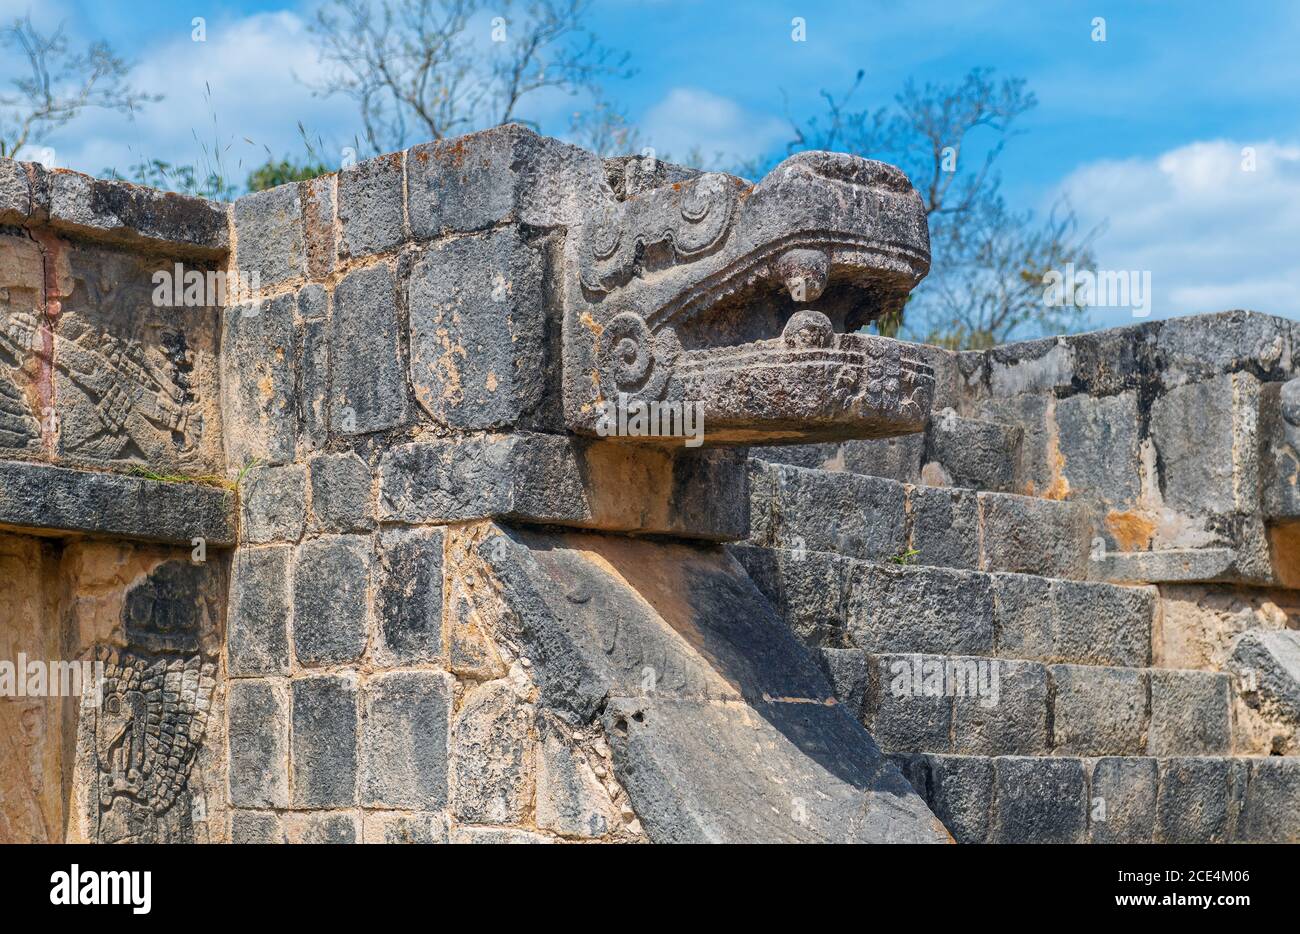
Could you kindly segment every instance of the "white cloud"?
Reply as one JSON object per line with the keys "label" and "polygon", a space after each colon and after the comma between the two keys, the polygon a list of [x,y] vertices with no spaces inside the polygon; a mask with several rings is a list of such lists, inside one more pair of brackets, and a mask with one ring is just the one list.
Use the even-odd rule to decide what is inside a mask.
{"label": "white cloud", "polygon": [[[1099,268],[1111,270],[1146,270],[1152,273],[1154,318],[1242,307],[1300,319],[1300,145],[1266,141],[1250,143],[1215,140],[1190,143],[1152,158],[1096,161],[1073,172],[1061,185],[1087,229],[1104,220],[1108,226],[1095,245]],[[1106,325],[1131,323],[1127,312],[1096,310],[1093,321]],[[1247,147],[1254,149],[1254,172],[1243,169]]]}
{"label": "white cloud", "polygon": [[120,114],[93,109],[43,143],[54,146],[57,164],[98,175],[108,166],[123,171],[142,158],[206,167],[203,145],[211,152],[219,148],[228,173],[240,183],[250,169],[266,160],[268,148],[275,157],[303,151],[297,123],[300,119],[314,138],[319,133],[331,149],[324,154],[327,161],[338,162],[337,146],[357,132],[354,104],[344,99],[319,99],[299,79],[316,80],[322,75],[315,46],[302,18],[292,12],[275,12],[226,21],[208,18],[206,42],[192,42],[189,23],[163,42],[137,52],[131,80],[137,88],[164,94],[163,100],[145,106],[131,120]]}
{"label": "white cloud", "polygon": [[646,113],[640,123],[645,142],[662,156],[682,160],[695,146],[707,161],[719,156],[723,162],[733,162],[761,156],[774,145],[788,138],[789,129],[779,118],[749,113],[733,100],[698,89],[679,87],[673,89]]}

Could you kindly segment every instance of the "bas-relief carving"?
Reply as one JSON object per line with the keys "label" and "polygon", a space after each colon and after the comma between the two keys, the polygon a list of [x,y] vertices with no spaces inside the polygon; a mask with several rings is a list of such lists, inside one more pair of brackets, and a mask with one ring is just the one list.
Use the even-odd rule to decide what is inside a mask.
{"label": "bas-relief carving", "polygon": [[888,435],[917,430],[929,413],[934,373],[915,347],[855,331],[899,306],[929,267],[928,229],[921,202],[902,173],[884,164],[840,154],[808,153],[789,158],[756,185],[711,172],[611,202],[570,235],[565,321],[565,409],[568,428],[582,434],[596,433],[602,406],[625,393],[629,401],[702,403],[706,444],[795,441]]}
{"label": "bas-relief carving", "polygon": [[153,303],[152,269],[163,264],[108,250],[61,245],[58,260],[66,264],[67,276],[54,278],[53,288],[67,288],[67,295],[46,296],[46,311],[33,306],[26,292],[0,302],[0,447],[30,453],[54,448],[60,458],[75,462],[133,463],[180,471],[212,470],[219,466],[214,405],[207,401],[215,398],[216,316],[212,308],[157,308]]}
{"label": "bas-relief carving", "polygon": [[104,679],[98,697],[83,698],[77,745],[77,769],[86,838],[93,842],[191,842],[206,839],[207,798],[196,786],[194,769],[210,727],[216,689],[216,662],[205,654],[202,627],[210,625],[216,588],[211,570],[179,560],[163,563],[124,596],[121,627],[127,648],[98,647],[94,658],[104,664]]}

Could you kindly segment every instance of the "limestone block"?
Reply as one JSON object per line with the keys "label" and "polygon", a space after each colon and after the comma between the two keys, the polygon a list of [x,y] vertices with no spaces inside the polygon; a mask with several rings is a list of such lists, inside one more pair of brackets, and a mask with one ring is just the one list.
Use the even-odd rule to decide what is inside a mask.
{"label": "limestone block", "polygon": [[[452,239],[433,245],[413,267],[409,282],[411,373],[416,399],[437,423],[457,428],[482,430],[521,424],[529,428],[546,421],[540,407],[559,398],[559,363],[546,343],[547,318],[542,279],[542,260],[538,251],[524,242],[517,227],[506,227],[480,237]],[[550,428],[560,427],[558,411],[549,418]]]}
{"label": "limestone block", "polygon": [[329,422],[332,433],[351,436],[394,428],[403,423],[407,415],[407,394],[405,369],[400,358],[397,296],[393,274],[385,264],[351,271],[338,285],[333,295],[333,309],[329,325],[330,372]]}
{"label": "limestone block", "polygon": [[1090,526],[1086,512],[1078,505],[1026,496],[983,492],[978,495],[981,513],[981,567],[986,570],[1019,572],[1044,576],[1078,579],[1087,576],[1090,539]]}
{"label": "limestone block", "polygon": [[313,530],[327,532],[357,532],[368,531],[374,527],[374,510],[371,486],[372,479],[370,470],[366,463],[353,452],[335,455],[319,455],[309,460]]}
{"label": "limestone block", "polygon": [[338,173],[337,190],[339,234],[338,249],[340,258],[359,258],[394,248],[405,240],[405,224],[403,216],[403,191],[404,153],[399,152],[379,156],[344,168]]}
{"label": "limestone block", "polygon": [[437,810],[447,805],[448,739],[453,702],[453,678],[444,672],[391,672],[371,677],[361,688],[361,730],[360,803],[367,808]]}
{"label": "limestone block", "polygon": [[415,665],[443,660],[443,554],[444,534],[442,528],[418,529],[385,528],[379,536],[375,574],[376,583],[375,612],[377,627],[376,659],[382,664],[390,666]]}
{"label": "limestone block", "polygon": [[1126,756],[1096,759],[1091,765],[1089,812],[1089,843],[1148,843],[1154,841],[1158,769],[1157,759],[1143,757]]}
{"label": "limestone block", "polygon": [[979,510],[976,495],[973,491],[920,486],[908,489],[908,510],[911,529],[910,545],[916,553],[910,557],[917,564],[953,568],[976,569],[979,565]]}
{"label": "limestone block", "polygon": [[949,679],[957,684],[953,692],[953,752],[978,755],[1045,755],[1049,749],[1048,712],[1049,685],[1046,667],[1038,663],[1018,660],[957,658],[948,660]]}
{"label": "limestone block", "polygon": [[521,824],[532,799],[534,750],[528,736],[533,731],[536,714],[535,707],[519,694],[517,686],[506,678],[481,684],[466,697],[456,718],[452,743],[453,793],[453,813],[458,821],[475,824]]}
{"label": "limestone block", "polygon": [[1156,843],[1225,843],[1232,839],[1241,805],[1248,766],[1247,761],[1218,757],[1175,757],[1160,760],[1159,782],[1156,818]]}
{"label": "limestone block", "polygon": [[296,542],[301,536],[304,529],[306,516],[306,467],[300,463],[285,466],[252,468],[245,474],[241,486],[241,536],[244,542],[251,544],[263,544],[275,542]]}
{"label": "limestone block", "polygon": [[1165,504],[1189,514],[1252,512],[1259,510],[1258,414],[1259,406],[1259,381],[1250,373],[1238,372],[1177,386],[1155,400],[1152,406],[1151,433],[1162,466],[1161,481]]}
{"label": "limestone block", "polygon": [[267,288],[306,274],[306,250],[299,185],[287,184],[246,195],[236,200],[232,207],[235,233],[235,265],[245,277],[257,276],[261,287]]}
{"label": "limestone block", "polygon": [[228,635],[227,668],[232,677],[257,675],[288,674],[289,662],[287,627],[290,614],[289,584],[292,549],[289,545],[263,548],[241,548],[233,557],[227,624]]}
{"label": "limestone block", "polygon": [[1188,756],[1225,754],[1229,752],[1231,740],[1230,676],[1224,673],[1192,671],[1152,670],[1150,674],[1151,711],[1148,737],[1148,754],[1162,756]]}
{"label": "limestone block", "polygon": [[995,800],[989,842],[1058,843],[1082,842],[1087,832],[1084,768],[1080,759],[1068,758],[1016,757],[998,757],[994,760]]}
{"label": "limestone block", "polygon": [[229,775],[231,804],[236,807],[267,808],[284,808],[289,802],[289,697],[283,680],[240,680],[232,680],[229,685]]}
{"label": "limestone block", "polygon": [[318,666],[349,663],[358,659],[366,648],[368,635],[368,592],[372,560],[371,540],[364,536],[328,536],[304,542],[298,549],[293,578],[294,623],[293,636],[295,657],[302,666]]}
{"label": "limestone block", "polygon": [[1057,754],[1087,756],[1136,756],[1145,751],[1145,725],[1148,688],[1144,672],[1136,669],[1095,666],[1056,665],[1049,668],[1052,685],[1052,749]]}
{"label": "limestone block", "polygon": [[991,655],[993,650],[994,605],[990,578],[986,575],[947,569],[854,563],[847,601],[847,631],[852,646],[871,652],[924,652],[960,655]]}
{"label": "limestone block", "polygon": [[292,683],[292,806],[296,808],[332,808],[353,806],[357,799],[357,689],[355,681],[349,676],[325,675],[294,679]]}

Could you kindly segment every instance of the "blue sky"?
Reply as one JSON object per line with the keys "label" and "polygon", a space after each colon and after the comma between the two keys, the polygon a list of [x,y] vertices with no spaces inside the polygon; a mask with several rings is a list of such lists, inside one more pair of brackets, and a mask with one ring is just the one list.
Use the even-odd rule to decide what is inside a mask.
{"label": "blue sky", "polygon": [[[1155,317],[1243,307],[1300,317],[1300,2],[1074,2],[1070,0],[972,0],[943,2],[767,0],[732,4],[670,0],[595,0],[587,25],[607,43],[628,51],[637,76],[608,85],[607,96],[624,106],[657,150],[680,153],[692,146],[742,159],[781,152],[788,137],[785,113],[801,117],[817,112],[819,90],[843,91],[860,67],[866,72],[860,103],[886,102],[907,78],[954,82],[975,65],[1026,78],[1040,102],[1006,150],[1000,167],[1011,204],[1042,211],[1066,193],[1086,226],[1107,222],[1095,250],[1100,268],[1151,271]],[[28,11],[46,25],[62,20],[76,39],[104,37],[136,64],[137,81],[167,94],[132,123],[117,115],[92,113],[45,141],[58,164],[97,174],[110,165],[124,171],[139,154],[183,163],[201,160],[194,133],[211,140],[213,113],[230,163],[251,167],[266,155],[299,154],[298,119],[337,149],[357,131],[355,115],[346,101],[315,99],[299,80],[320,70],[305,26],[314,5],[248,0],[228,3],[0,1],[0,19]],[[536,100],[529,114],[555,135],[564,135],[574,100],[550,97]],[[1127,323],[1129,311],[1097,309],[1092,316],[1095,325]],[[190,42],[192,17],[206,18],[208,42]],[[791,42],[791,19],[806,21],[806,42]],[[1106,20],[1106,42],[1092,42],[1092,19]],[[1256,151],[1255,171],[1241,171],[1243,147]]]}

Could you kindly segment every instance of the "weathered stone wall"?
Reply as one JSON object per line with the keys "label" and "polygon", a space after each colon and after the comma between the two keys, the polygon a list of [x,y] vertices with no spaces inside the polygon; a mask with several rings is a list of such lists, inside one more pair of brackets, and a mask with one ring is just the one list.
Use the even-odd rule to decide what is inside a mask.
{"label": "weathered stone wall", "polygon": [[[0,656],[103,661],[104,699],[1,698],[0,839],[248,842],[857,841],[1291,839],[1300,829],[1269,817],[1300,798],[1294,755],[1300,700],[1294,572],[1297,332],[1292,323],[1242,312],[958,354],[855,333],[871,317],[897,306],[929,265],[923,214],[906,178],[890,167],[833,153],[794,156],[758,184],[635,159],[611,161],[513,126],[390,155],[220,205],[0,160]],[[616,397],[689,403],[696,396],[716,434],[699,450],[659,439],[599,437],[597,407]],[[1001,699],[898,697],[885,689],[891,664],[1004,665]],[[1097,792],[1119,809],[1108,826],[1089,816]],[[210,292],[215,281],[256,286],[254,295]],[[745,442],[824,442],[746,453]]]}

